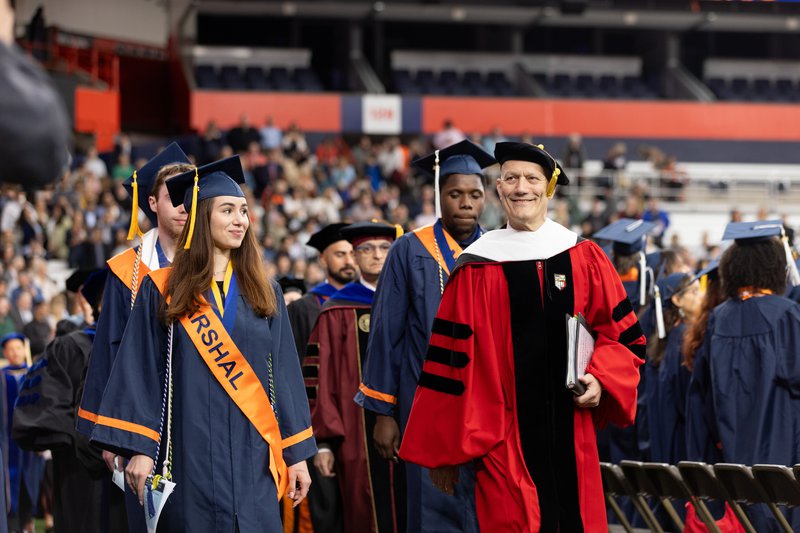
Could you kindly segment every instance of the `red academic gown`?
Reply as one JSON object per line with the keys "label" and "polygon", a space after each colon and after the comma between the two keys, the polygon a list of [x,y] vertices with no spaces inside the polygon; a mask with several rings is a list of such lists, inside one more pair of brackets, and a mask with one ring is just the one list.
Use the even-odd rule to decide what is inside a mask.
{"label": "red academic gown", "polygon": [[[600,248],[590,241],[578,242],[550,221],[547,229],[566,242],[540,259],[507,261],[503,256],[524,257],[525,240],[504,244],[504,233],[494,239],[499,258],[477,256],[467,248],[447,286],[434,324],[426,359],[400,451],[402,459],[430,468],[476,462],[476,506],[481,531],[524,532],[606,532],[607,526],[595,431],[610,422],[623,426],[634,421],[640,367],[646,342],[615,269]],[[566,316],[581,312],[597,335],[594,355],[588,369],[604,387],[600,405],[593,409],[576,408],[571,391],[566,390]],[[487,243],[475,252],[492,252],[491,231]]]}
{"label": "red academic gown", "polygon": [[351,533],[391,533],[404,530],[405,509],[403,502],[405,490],[401,468],[380,457],[375,448],[372,436],[376,418],[375,414],[360,407],[353,400],[360,383],[370,326],[371,301],[375,292],[358,283],[351,283],[333,295],[324,305],[309,339],[303,366],[307,392],[311,405],[312,427],[319,443],[328,445],[335,455],[334,469],[338,480],[342,499],[344,531]]}

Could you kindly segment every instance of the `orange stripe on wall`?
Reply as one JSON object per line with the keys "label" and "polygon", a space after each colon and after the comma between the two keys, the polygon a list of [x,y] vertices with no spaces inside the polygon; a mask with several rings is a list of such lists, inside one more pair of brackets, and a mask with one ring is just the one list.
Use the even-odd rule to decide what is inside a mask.
{"label": "orange stripe on wall", "polygon": [[791,141],[800,140],[800,105],[644,101],[548,100],[513,98],[501,99],[481,98],[425,97],[422,102],[422,123],[424,132],[430,134],[440,130],[445,119],[452,119],[455,125],[467,134],[473,132],[488,133],[496,126],[500,126],[505,134],[516,135],[527,132],[534,136],[565,136],[576,131],[584,136],[636,138],[681,138],[685,139]]}
{"label": "orange stripe on wall", "polygon": [[220,129],[227,129],[238,125],[241,114],[247,114],[254,127],[262,127],[267,116],[272,116],[276,125],[283,128],[294,122],[303,130],[321,132],[338,132],[341,128],[341,97],[337,94],[273,93],[263,93],[228,91],[192,91],[191,96],[191,128],[204,132],[209,120],[215,120]]}
{"label": "orange stripe on wall", "polygon": [[120,130],[121,126],[120,99],[119,92],[112,90],[99,90],[86,87],[77,87],[74,94],[75,112],[75,129],[80,132],[88,132],[95,133],[98,151],[107,151],[113,149],[114,137]]}

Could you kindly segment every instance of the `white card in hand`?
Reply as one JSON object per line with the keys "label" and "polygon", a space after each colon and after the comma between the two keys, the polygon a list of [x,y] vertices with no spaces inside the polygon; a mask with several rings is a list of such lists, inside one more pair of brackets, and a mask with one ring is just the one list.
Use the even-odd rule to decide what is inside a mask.
{"label": "white card in hand", "polygon": [[119,470],[119,465],[118,463],[120,459],[119,456],[114,458],[114,470],[112,476],[112,480],[115,485],[119,487],[120,490],[125,491],[124,480],[124,472],[121,470]]}

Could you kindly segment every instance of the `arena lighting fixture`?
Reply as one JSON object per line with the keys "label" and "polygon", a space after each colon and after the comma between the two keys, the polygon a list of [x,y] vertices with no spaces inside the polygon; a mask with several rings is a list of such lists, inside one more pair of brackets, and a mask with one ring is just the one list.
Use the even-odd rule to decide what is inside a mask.
{"label": "arena lighting fixture", "polygon": [[385,8],[385,5],[383,1],[378,1],[373,4],[373,10],[375,13],[379,13],[383,12]]}
{"label": "arena lighting fixture", "polygon": [[795,17],[788,17],[786,20],[786,28],[793,31],[799,30],[797,29],[800,28],[800,21]]}
{"label": "arena lighting fixture", "polygon": [[297,5],[293,2],[284,2],[281,7],[282,14],[285,16],[292,16],[296,15],[297,11]]}
{"label": "arena lighting fixture", "polygon": [[466,19],[466,11],[464,8],[456,7],[457,8],[453,8],[451,12],[451,16],[452,20],[457,21],[462,21]]}
{"label": "arena lighting fixture", "polygon": [[630,26],[635,26],[638,22],[638,13],[630,11],[623,14],[623,21],[625,25]]}

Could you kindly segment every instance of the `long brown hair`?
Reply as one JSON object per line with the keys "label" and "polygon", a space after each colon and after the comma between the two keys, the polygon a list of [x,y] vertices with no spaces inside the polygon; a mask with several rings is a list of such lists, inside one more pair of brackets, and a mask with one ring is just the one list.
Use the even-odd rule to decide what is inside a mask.
{"label": "long brown hair", "polygon": [[[199,308],[200,295],[209,287],[213,279],[213,256],[214,244],[211,233],[210,222],[214,199],[210,198],[199,202],[197,206],[196,221],[191,247],[187,251],[183,248],[190,224],[184,226],[175,255],[169,279],[167,292],[170,296],[170,302],[162,304],[162,315],[167,323],[195,313]],[[248,226],[241,247],[231,250],[231,260],[240,293],[258,316],[266,317],[275,315],[278,309],[276,293],[268,279],[260,255],[258,245],[252,230]]]}
{"label": "long brown hair", "polygon": [[713,309],[725,300],[725,296],[722,291],[722,286],[721,281],[718,276],[711,277],[709,276],[704,297],[698,315],[695,319],[689,326],[684,336],[682,349],[684,357],[683,363],[691,372],[693,368],[693,362],[696,352],[702,344],[705,337],[710,316]]}
{"label": "long brown hair", "polygon": [[[664,327],[666,335],[663,339],[659,339],[657,334],[650,335],[647,348],[648,360],[653,366],[658,367],[663,359],[664,353],[671,330],[674,329],[681,319],[681,315],[677,306],[672,302],[670,297],[663,306],[663,317]],[[679,283],[673,295],[677,295],[691,285],[692,277],[687,274]]]}

